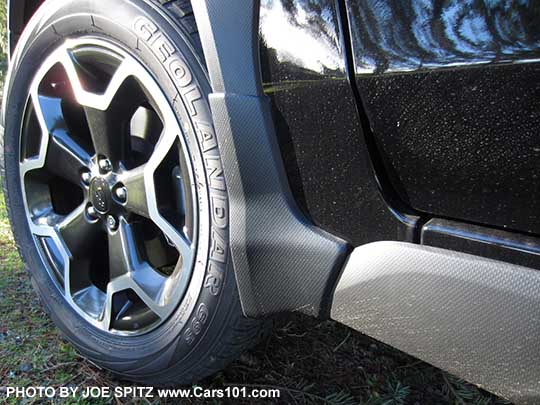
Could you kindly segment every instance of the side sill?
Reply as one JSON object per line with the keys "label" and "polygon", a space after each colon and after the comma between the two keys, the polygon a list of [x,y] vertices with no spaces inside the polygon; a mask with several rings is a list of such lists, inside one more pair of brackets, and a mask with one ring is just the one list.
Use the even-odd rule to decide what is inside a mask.
{"label": "side sill", "polygon": [[336,288],[331,313],[332,318],[368,335],[518,403],[537,403],[540,399],[540,272],[529,268],[442,249],[399,242],[376,242],[356,248],[349,257]]}

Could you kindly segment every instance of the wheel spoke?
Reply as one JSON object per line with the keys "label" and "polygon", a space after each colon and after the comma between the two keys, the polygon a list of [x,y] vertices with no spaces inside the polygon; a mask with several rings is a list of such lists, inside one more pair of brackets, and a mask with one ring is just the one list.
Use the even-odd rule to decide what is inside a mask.
{"label": "wheel spoke", "polygon": [[107,297],[105,298],[105,302],[103,305],[103,311],[101,315],[101,320],[100,322],[104,330],[110,330],[111,328],[112,300],[112,294],[110,294],[107,290]]}
{"label": "wheel spoke", "polygon": [[70,50],[65,50],[60,56],[61,62],[65,69],[72,87],[75,97],[80,105],[104,111],[108,109],[114,97],[116,96],[119,89],[129,76],[133,75],[134,70],[134,66],[130,63],[126,61],[122,61],[111,78],[107,88],[103,94],[97,94],[85,90],[79,77],[76,67],[77,64]]}
{"label": "wheel spoke", "polygon": [[110,279],[113,280],[118,277],[121,277],[127,275],[135,269],[139,260],[136,242],[132,227],[122,218],[117,231],[109,235],[108,250],[109,248],[109,265]]}
{"label": "wheel spoke", "polygon": [[40,114],[44,124],[48,133],[53,133],[57,130],[61,130],[65,131],[67,130],[62,109],[62,99],[54,97],[49,97],[40,95],[33,101],[39,104],[39,108],[36,108],[36,114]]}
{"label": "wheel spoke", "polygon": [[128,192],[128,196],[126,208],[144,217],[155,220],[158,215],[157,202],[154,187],[153,175],[158,166],[165,158],[177,136],[175,133],[164,128],[160,136],[157,144],[147,164],[126,172],[123,175],[123,182]]}
{"label": "wheel spoke", "polygon": [[66,133],[62,131],[57,131],[49,138],[45,167],[52,173],[69,181],[74,184],[80,184],[81,180],[80,175],[83,169],[88,169],[91,163],[91,156],[82,148]]}
{"label": "wheel spoke", "polygon": [[107,157],[112,160],[118,160],[125,156],[128,138],[125,133],[128,129],[126,124],[138,107],[143,99],[142,94],[128,85],[127,79],[134,74],[136,66],[125,60],[120,63],[103,94],[97,94],[85,90],[82,84],[76,67],[78,63],[68,49],[63,56],[61,61],[68,75],[77,102],[84,108],[94,146],[96,153]]}
{"label": "wheel spoke", "polygon": [[107,157],[112,160],[120,160],[125,159],[129,151],[129,136],[130,129],[129,125],[131,118],[143,100],[139,92],[127,84],[121,87],[108,107],[106,111],[86,106],[84,108],[92,140],[96,153]]}
{"label": "wheel spoke", "polygon": [[140,277],[138,273],[146,271],[149,266],[145,263],[139,260],[135,238],[131,226],[123,221],[116,233],[109,236],[110,281],[107,288],[107,299],[103,310],[102,321],[103,326],[109,329],[111,325],[112,317],[112,298],[115,293],[130,289],[135,292],[144,303],[154,312],[158,315],[162,310],[156,301],[156,297],[159,296],[159,290],[160,286],[155,290],[156,284],[149,286],[154,288],[152,296],[142,287],[149,287],[136,282],[134,278],[136,274]]}
{"label": "wheel spoke", "polygon": [[120,291],[128,289],[132,289],[149,308],[160,317],[164,316],[165,308],[159,304],[162,291],[167,279],[158,273],[146,262],[141,260],[138,250],[136,238],[132,227],[123,220],[122,220],[118,230],[113,234],[109,235],[110,282],[108,288],[113,294]]}
{"label": "wheel spoke", "polygon": [[163,319],[167,311],[166,305],[161,305],[160,300],[162,291],[166,281],[166,278],[156,273],[147,263],[135,271],[132,278],[132,289],[144,303],[147,306],[158,316]]}
{"label": "wheel spoke", "polygon": [[[102,325],[108,329],[111,327],[114,314],[113,313],[113,300],[114,294],[128,289],[132,290],[151,311],[159,317],[163,319],[167,314],[167,305],[161,305],[159,302],[159,294],[156,294],[157,288],[154,276],[150,285],[146,284],[140,280],[136,280],[130,275],[126,274],[113,280],[109,284],[107,290],[107,297],[104,306],[101,318]],[[153,271],[150,267],[148,271]]]}
{"label": "wheel spoke", "polygon": [[[177,230],[159,214],[155,191],[146,195],[153,196],[148,199],[148,207],[151,218],[161,229],[169,240],[177,249],[181,255],[184,265],[189,266],[193,258],[193,252],[191,242],[187,240],[186,236]],[[175,131],[170,129],[172,125],[165,125],[165,127],[158,143],[147,165],[147,170],[155,171],[160,163],[164,160],[167,154],[179,136]]]}
{"label": "wheel spoke", "polygon": [[104,329],[108,331],[111,327],[113,298],[113,293],[112,288],[108,287],[105,300],[103,307],[102,313],[99,320],[101,325]]}
{"label": "wheel spoke", "polygon": [[84,109],[89,127],[93,145],[97,154],[104,156],[115,161],[121,160],[124,155],[127,148],[127,137],[122,134],[121,118],[114,117],[106,112],[89,107],[84,107]]}
{"label": "wheel spoke", "polygon": [[85,205],[83,204],[67,216],[58,224],[57,228],[62,240],[73,257],[81,258],[90,253],[89,247],[99,232],[99,227],[95,224],[88,222],[85,217]]}
{"label": "wheel spoke", "polygon": [[130,211],[147,218],[151,218],[148,207],[145,179],[145,174],[146,166],[141,166],[137,168],[126,172],[122,176],[123,183],[127,191],[127,195],[126,208]]}
{"label": "wheel spoke", "polygon": [[176,248],[182,256],[183,263],[190,266],[193,256],[193,252],[191,243],[183,233],[178,231],[167,221],[161,216],[158,210],[158,206],[155,191],[147,192],[146,185],[146,181],[147,173],[150,169],[149,165],[145,165],[125,173],[123,177],[123,183],[127,190],[127,199],[126,208],[130,211],[150,219],[158,226],[168,239]]}
{"label": "wheel spoke", "polygon": [[179,252],[181,256],[183,264],[183,268],[187,268],[191,266],[194,256],[193,248],[191,242],[186,239],[186,237],[179,233],[167,223],[167,225],[163,231],[167,237],[174,245]]}
{"label": "wheel spoke", "polygon": [[41,115],[41,121],[44,126],[43,130],[48,134],[47,150],[40,150],[40,153],[45,153],[40,158],[45,164],[46,169],[52,173],[69,181],[75,184],[80,184],[80,173],[82,168],[86,168],[90,165],[91,159],[90,155],[71,137],[64,119],[62,108],[62,100],[54,97],[38,96],[36,101],[40,107],[35,109],[36,113]]}

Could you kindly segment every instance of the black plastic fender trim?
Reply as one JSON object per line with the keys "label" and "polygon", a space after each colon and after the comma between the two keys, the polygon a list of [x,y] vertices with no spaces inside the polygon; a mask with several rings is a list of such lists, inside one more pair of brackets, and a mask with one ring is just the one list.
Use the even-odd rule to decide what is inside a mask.
{"label": "black plastic fender trim", "polygon": [[540,272],[534,269],[443,249],[400,242],[385,241],[367,244],[354,249],[348,260],[336,288],[331,312],[332,318],[377,339],[517,403],[540,403],[540,318],[537,311],[540,306]]}
{"label": "black plastic fender trim", "polygon": [[333,289],[348,252],[346,242],[315,227],[301,214],[292,197],[279,150],[268,97],[263,96],[259,63],[258,30],[258,15],[259,5],[257,1],[234,0],[225,2],[217,0],[193,1],[194,11],[200,34],[213,92],[209,97],[218,143],[223,161],[224,175],[229,195],[230,235],[231,254],[243,309],[246,316],[259,317],[281,312],[296,311],[323,317],[328,316]]}

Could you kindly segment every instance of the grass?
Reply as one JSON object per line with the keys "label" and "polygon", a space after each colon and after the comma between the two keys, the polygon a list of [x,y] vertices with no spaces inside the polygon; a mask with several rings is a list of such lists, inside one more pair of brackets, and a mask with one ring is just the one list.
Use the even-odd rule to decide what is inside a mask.
{"label": "grass", "polygon": [[[230,385],[238,386],[280,388],[283,402],[341,404],[461,404],[465,403],[484,404],[502,404],[504,401],[429,365],[332,321],[321,321],[296,315],[275,319],[275,331],[264,341],[220,373],[199,383],[202,387],[219,388]],[[18,255],[11,233],[3,199],[0,195],[0,360],[0,402],[7,386],[104,386],[113,387],[131,384],[116,380],[107,372],[98,368],[83,358],[66,342],[41,308],[39,301],[30,284]],[[63,403],[100,404],[106,400],[91,401],[75,397]],[[121,403],[140,403],[136,398]]]}

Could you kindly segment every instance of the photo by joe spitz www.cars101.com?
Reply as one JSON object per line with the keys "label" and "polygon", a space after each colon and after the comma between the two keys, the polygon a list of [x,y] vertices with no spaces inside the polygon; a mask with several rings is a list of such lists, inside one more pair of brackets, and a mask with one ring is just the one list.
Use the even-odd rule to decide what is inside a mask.
{"label": "photo by joe spitz www.cars101.com", "polygon": [[[8,68],[2,110],[1,178],[13,238],[32,285],[47,314],[78,355],[118,379],[157,395],[157,388],[192,387],[216,375],[270,335],[275,318],[289,313],[293,322],[336,322],[351,328],[342,345],[351,333],[366,335],[497,396],[483,395],[485,402],[540,403],[540,4],[533,0],[159,0],[8,0],[5,5]],[[244,397],[285,403],[247,380],[243,386],[207,395],[218,401]],[[347,372],[347,381],[369,380],[369,372],[360,366]],[[16,379],[2,393],[17,393]],[[351,397],[326,396],[329,404]],[[468,401],[452,391],[456,404]],[[396,403],[413,401],[404,394]]]}

